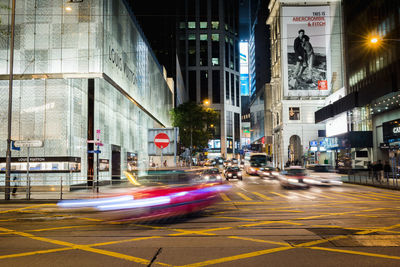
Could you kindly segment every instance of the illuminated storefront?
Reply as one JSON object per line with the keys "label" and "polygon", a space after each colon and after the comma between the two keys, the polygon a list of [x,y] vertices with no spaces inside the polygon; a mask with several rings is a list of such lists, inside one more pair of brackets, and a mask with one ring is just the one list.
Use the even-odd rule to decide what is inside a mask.
{"label": "illuminated storefront", "polygon": [[[95,155],[87,152],[97,148],[87,141],[99,139],[101,143],[99,157],[100,180],[120,179],[123,171],[129,169],[130,155],[134,154],[136,163],[139,167],[148,164],[147,146],[147,128],[170,126],[169,112],[173,103],[173,95],[164,78],[162,70],[147,43],[132,14],[123,0],[84,1],[76,3],[55,0],[53,1],[17,1],[16,27],[12,122],[12,140],[43,140],[44,146],[30,150],[31,157],[44,160],[30,164],[33,181],[39,184],[53,183],[51,179],[63,179],[67,185],[81,183],[94,174],[96,167]],[[3,62],[0,66],[0,88],[4,93],[8,89],[8,56],[9,50],[7,33],[1,32],[0,53]],[[7,123],[1,123],[0,128],[0,180],[4,185],[4,177],[7,130]],[[23,172],[27,167],[23,159],[27,153],[25,147],[12,152],[13,162],[12,169]],[[5,122],[7,118],[7,94],[1,94],[0,99],[0,118]],[[1,20],[3,24],[10,20],[8,14],[1,14]]]}

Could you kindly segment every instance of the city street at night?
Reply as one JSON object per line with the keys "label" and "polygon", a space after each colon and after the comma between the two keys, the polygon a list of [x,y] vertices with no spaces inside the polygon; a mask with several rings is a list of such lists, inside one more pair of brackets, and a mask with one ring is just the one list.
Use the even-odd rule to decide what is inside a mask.
{"label": "city street at night", "polygon": [[73,213],[57,208],[55,203],[34,202],[0,204],[0,241],[1,245],[0,266],[43,266],[47,264],[62,266],[112,266],[206,266],[210,265],[229,266],[398,266],[400,259],[400,205],[400,192],[364,186],[346,184],[334,187],[313,187],[302,190],[287,190],[282,188],[277,181],[252,176],[244,177],[243,181],[231,180],[232,190],[221,194],[221,201],[196,215],[143,223],[131,222],[105,221],[88,213]]}

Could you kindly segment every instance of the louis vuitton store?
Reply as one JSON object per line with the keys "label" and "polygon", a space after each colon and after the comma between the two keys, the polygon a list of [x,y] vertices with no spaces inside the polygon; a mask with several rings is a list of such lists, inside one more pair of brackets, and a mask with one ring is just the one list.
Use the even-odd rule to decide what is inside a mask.
{"label": "louis vuitton store", "polygon": [[[99,147],[100,180],[120,179],[129,164],[129,155],[133,153],[137,156],[137,164],[142,168],[148,163],[147,144],[147,128],[170,127],[169,111],[173,106],[173,89],[167,85],[162,70],[148,44],[133,15],[128,9],[124,0],[86,0],[75,4],[63,0],[46,1],[18,0],[16,8],[16,18],[13,97],[12,102],[12,140],[42,140],[44,146],[30,149],[30,157],[41,160],[28,165],[34,183],[46,185],[61,177],[67,185],[89,183],[97,167],[94,154],[89,152],[98,149],[89,140],[98,140],[103,145]],[[0,61],[0,92],[0,186],[4,185],[7,129],[9,34],[0,31]],[[26,147],[12,152],[12,172],[23,176],[28,167],[25,161],[27,154]],[[3,24],[10,22],[10,14],[3,12],[0,16]],[[4,29],[8,29],[8,25],[3,25]],[[67,11],[66,5],[71,6]]]}

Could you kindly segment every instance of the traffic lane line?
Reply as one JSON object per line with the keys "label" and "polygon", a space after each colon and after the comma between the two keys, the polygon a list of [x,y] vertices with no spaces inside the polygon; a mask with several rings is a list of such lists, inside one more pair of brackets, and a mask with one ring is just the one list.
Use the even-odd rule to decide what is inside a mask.
{"label": "traffic lane line", "polygon": [[56,204],[47,203],[45,204],[41,204],[37,205],[27,206],[21,208],[6,210],[0,211],[0,214],[4,213],[15,212],[22,211],[27,209],[40,207],[45,206],[55,206]]}
{"label": "traffic lane line", "polygon": [[338,249],[323,247],[308,247],[308,249],[320,250],[327,251],[342,253],[358,255],[374,257],[391,259],[400,260],[400,258],[399,256],[395,256],[380,254],[364,252],[348,250]]}
{"label": "traffic lane line", "polygon": [[175,267],[198,267],[216,264],[227,262],[244,259],[268,254],[272,253],[292,249],[295,247],[291,247],[285,246],[286,247],[281,247],[270,249],[263,250],[247,253],[237,255],[233,256],[225,257],[217,259],[209,260],[201,262],[190,264]]}
{"label": "traffic lane line", "polygon": [[273,241],[258,239],[250,238],[235,236],[228,236],[228,238],[235,239],[250,241],[254,242],[265,243],[278,245],[282,246],[286,246],[293,247],[288,243],[286,243]]}

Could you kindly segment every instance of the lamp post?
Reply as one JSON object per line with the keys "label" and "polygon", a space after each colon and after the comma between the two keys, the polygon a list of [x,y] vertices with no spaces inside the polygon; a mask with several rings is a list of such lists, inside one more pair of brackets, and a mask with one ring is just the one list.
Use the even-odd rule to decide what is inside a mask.
{"label": "lamp post", "polygon": [[17,0],[12,0],[11,28],[10,51],[10,61],[9,66],[10,70],[9,79],[9,88],[8,111],[7,134],[7,140],[6,163],[5,187],[5,200],[10,200],[10,182],[11,160],[11,136],[12,114],[12,98],[13,76],[14,52],[14,42],[15,20],[15,1]]}

